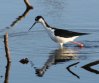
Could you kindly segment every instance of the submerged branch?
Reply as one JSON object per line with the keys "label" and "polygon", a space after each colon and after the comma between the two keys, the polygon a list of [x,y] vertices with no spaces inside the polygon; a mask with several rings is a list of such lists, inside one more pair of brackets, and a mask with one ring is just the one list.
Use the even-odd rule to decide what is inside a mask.
{"label": "submerged branch", "polygon": [[78,64],[80,62],[75,62],[77,63],[74,63],[68,66],[67,69],[70,73],[80,79],[80,77],[76,74],[73,72],[72,72],[70,68],[73,66]]}
{"label": "submerged branch", "polygon": [[7,63],[5,75],[5,78],[4,83],[9,83],[9,77],[10,71],[11,63]]}
{"label": "submerged branch", "polygon": [[99,64],[99,60],[92,62],[81,67],[82,68],[86,70],[94,73],[99,74],[99,71],[95,69],[91,68],[91,67]]}

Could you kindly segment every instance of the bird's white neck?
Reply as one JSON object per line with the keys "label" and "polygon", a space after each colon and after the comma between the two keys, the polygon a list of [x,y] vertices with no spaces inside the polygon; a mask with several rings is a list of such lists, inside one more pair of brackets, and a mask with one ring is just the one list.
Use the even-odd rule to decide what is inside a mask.
{"label": "bird's white neck", "polygon": [[48,29],[50,27],[45,20],[41,19],[38,21],[43,25],[45,29]]}

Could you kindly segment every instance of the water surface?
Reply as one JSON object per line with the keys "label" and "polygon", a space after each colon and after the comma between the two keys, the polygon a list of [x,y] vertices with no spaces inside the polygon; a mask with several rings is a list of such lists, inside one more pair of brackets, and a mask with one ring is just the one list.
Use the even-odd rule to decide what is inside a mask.
{"label": "water surface", "polygon": [[[98,83],[99,79],[99,49],[99,36],[98,38],[99,32],[99,13],[98,8],[99,10],[98,0],[46,0],[39,0],[41,1],[34,0],[30,0],[31,5],[35,8],[34,9],[27,11],[26,15],[24,16],[25,11],[26,13],[26,8],[24,3],[23,0],[1,0],[0,7],[1,12],[0,15],[0,54],[1,52],[0,59],[0,83],[4,83],[5,77],[8,72],[8,83],[29,83],[33,82],[40,83],[61,83],[59,82],[66,83],[66,82],[73,83],[83,83],[88,82],[93,83]],[[27,31],[34,22],[34,20],[37,15],[42,15],[49,24],[50,25],[59,28],[82,32],[91,33],[90,35],[83,36],[75,40],[84,43],[85,47],[84,48],[80,48],[70,43],[63,45],[66,47],[63,49],[59,49],[59,46],[50,39],[48,35],[44,29],[42,25],[38,24],[29,32]],[[5,51],[4,49],[3,36],[6,32],[10,33],[9,34],[9,46],[11,53],[11,57],[12,61],[11,64],[6,65]],[[28,58],[29,62],[27,64],[23,64],[19,62],[20,60],[26,58]]]}

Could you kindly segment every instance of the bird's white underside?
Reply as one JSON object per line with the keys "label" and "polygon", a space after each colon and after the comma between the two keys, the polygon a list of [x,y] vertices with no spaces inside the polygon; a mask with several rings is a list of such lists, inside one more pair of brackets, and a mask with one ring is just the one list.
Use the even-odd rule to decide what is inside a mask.
{"label": "bird's white underside", "polygon": [[47,27],[44,20],[41,18],[40,20],[39,18],[39,23],[43,24],[43,25],[51,39],[57,43],[59,43],[62,48],[63,46],[63,44],[74,41],[74,39],[75,39],[80,36],[76,36],[65,38],[66,37],[55,36],[55,32],[54,34],[55,31],[56,30],[51,27]]}
{"label": "bird's white underside", "polygon": [[74,41],[74,39],[75,39],[80,36],[75,36],[67,38],[62,37],[58,36],[55,36],[54,33],[55,30],[50,28],[48,30],[47,28],[47,33],[48,33],[51,39],[57,43],[60,43],[58,44],[62,45],[66,43]]}

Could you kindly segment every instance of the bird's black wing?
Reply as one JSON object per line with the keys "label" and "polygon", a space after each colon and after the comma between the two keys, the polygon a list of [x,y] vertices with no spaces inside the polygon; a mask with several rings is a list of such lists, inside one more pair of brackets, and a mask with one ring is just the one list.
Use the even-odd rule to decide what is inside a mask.
{"label": "bird's black wing", "polygon": [[56,30],[54,32],[55,36],[65,37],[69,38],[70,37],[76,36],[87,35],[89,33],[83,33],[70,31],[61,29],[59,29],[53,28]]}

